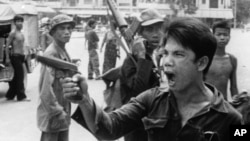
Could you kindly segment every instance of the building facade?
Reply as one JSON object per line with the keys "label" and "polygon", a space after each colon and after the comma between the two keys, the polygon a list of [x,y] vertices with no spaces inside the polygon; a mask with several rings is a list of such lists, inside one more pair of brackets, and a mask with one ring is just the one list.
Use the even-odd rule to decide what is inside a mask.
{"label": "building facade", "polygon": [[[221,18],[232,19],[233,17],[233,13],[231,4],[231,0],[193,0],[192,2],[194,3],[197,8],[197,11],[193,14],[186,14],[183,8],[178,11],[178,16],[184,16],[202,18]],[[134,13],[139,12],[144,9],[149,7],[158,9],[163,15],[169,15],[173,14],[173,13],[168,3],[169,0],[115,0],[119,8],[119,10],[123,12],[128,15]],[[68,11],[68,14],[74,14],[72,13],[79,14],[91,14],[95,15],[100,14],[105,14],[106,6],[106,0],[62,0],[62,5],[63,9],[62,13]],[[76,12],[80,10],[78,9],[85,9],[86,12]]]}
{"label": "building facade", "polygon": [[178,14],[178,16],[186,16],[190,17],[205,18],[222,19],[232,19],[234,18],[233,13],[231,0],[197,0],[194,2],[196,2],[195,4],[198,9],[197,10],[194,14],[187,14],[182,11],[181,10]]}
{"label": "building facade", "polygon": [[[107,14],[107,7],[106,0],[9,0],[10,1],[35,1],[40,3],[44,3],[62,13],[73,15],[78,15],[82,17],[87,17],[92,16],[103,15],[103,16]],[[185,3],[189,2],[193,4],[198,9],[192,14],[185,13],[185,9],[178,7],[178,5],[175,6],[178,11],[177,16],[184,17],[193,17],[205,19],[233,19],[234,17],[232,6],[232,0],[184,0]],[[128,16],[135,13],[138,13],[144,9],[149,8],[155,8],[159,10],[162,15],[166,15],[170,16],[173,15],[173,11],[170,7],[169,2],[173,0],[114,0],[117,4],[119,10],[123,13]]]}

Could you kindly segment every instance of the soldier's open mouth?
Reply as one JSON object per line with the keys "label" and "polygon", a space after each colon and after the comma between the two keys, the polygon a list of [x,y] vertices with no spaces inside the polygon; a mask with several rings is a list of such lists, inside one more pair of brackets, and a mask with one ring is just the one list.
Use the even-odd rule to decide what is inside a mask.
{"label": "soldier's open mouth", "polygon": [[174,85],[175,83],[175,74],[171,72],[167,72],[165,73],[168,79],[169,85]]}

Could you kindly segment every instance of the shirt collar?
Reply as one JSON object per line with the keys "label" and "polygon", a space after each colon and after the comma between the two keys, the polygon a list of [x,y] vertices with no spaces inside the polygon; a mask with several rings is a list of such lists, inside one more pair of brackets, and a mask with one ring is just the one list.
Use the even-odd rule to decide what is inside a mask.
{"label": "shirt collar", "polygon": [[[209,84],[205,83],[206,87],[210,89],[213,92],[214,96],[211,102],[212,103],[202,109],[201,111],[196,114],[196,116],[206,113],[210,111],[210,109],[212,109],[218,112],[224,113],[228,113],[222,93],[218,91],[215,87]],[[177,106],[175,101],[175,98],[172,92],[170,91],[169,90],[170,95],[169,96],[169,102],[175,105],[176,106]]]}
{"label": "shirt collar", "polygon": [[60,58],[65,61],[71,62],[71,60],[65,48],[63,48],[59,47],[56,43],[54,43],[55,49],[57,52]]}
{"label": "shirt collar", "polygon": [[223,94],[220,92],[213,86],[209,84],[205,83],[206,86],[213,92],[214,96],[210,106],[207,108],[210,108],[216,111],[223,113],[228,113],[228,111],[226,107],[224,97],[223,99]]}

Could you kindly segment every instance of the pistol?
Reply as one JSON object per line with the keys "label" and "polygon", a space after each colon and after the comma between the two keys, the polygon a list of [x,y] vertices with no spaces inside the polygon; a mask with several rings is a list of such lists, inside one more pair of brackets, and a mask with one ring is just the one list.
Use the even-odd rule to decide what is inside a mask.
{"label": "pistol", "polygon": [[[36,55],[35,57],[37,61],[45,65],[58,70],[62,71],[63,73],[62,77],[71,77],[77,73],[81,73],[78,70],[78,66],[74,64],[57,58],[53,57],[47,57],[39,55]],[[71,98],[77,100],[82,99],[82,95],[81,95],[77,93],[78,94],[74,96]]]}
{"label": "pistol", "polygon": [[74,64],[57,58],[53,57],[47,57],[39,55],[36,55],[36,60],[41,63],[48,66],[62,71],[65,75],[66,77],[66,75],[70,77],[72,77],[74,74],[79,73],[77,65]]}

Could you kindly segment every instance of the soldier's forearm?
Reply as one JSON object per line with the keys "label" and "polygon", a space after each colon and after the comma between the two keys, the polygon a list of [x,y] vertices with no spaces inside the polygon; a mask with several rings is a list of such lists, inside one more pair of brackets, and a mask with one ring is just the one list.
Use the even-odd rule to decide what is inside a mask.
{"label": "soldier's forearm", "polygon": [[79,106],[81,110],[82,114],[89,129],[94,133],[95,133],[97,129],[95,123],[96,111],[94,102],[89,96],[88,98],[84,98],[84,99],[80,104],[79,102]]}

